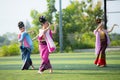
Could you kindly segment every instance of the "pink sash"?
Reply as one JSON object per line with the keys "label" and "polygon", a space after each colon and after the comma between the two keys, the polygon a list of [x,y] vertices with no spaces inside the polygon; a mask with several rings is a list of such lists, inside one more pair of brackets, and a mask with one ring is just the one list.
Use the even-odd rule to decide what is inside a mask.
{"label": "pink sash", "polygon": [[[52,38],[52,34],[50,34],[51,30],[48,30],[45,34],[45,41],[46,41],[49,52],[54,52],[56,49],[56,47]],[[44,31],[45,30],[40,30],[39,37],[39,39],[42,39],[43,34],[45,33],[43,33]]]}

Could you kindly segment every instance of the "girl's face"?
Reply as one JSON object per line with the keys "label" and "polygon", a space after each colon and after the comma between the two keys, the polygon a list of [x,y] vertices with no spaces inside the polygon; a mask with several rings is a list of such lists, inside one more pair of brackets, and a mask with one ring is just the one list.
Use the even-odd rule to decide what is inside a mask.
{"label": "girl's face", "polygon": [[25,27],[23,27],[19,29],[21,30],[19,31],[24,32],[25,31]]}
{"label": "girl's face", "polygon": [[44,28],[46,29],[49,25],[48,21],[46,21],[43,25]]}

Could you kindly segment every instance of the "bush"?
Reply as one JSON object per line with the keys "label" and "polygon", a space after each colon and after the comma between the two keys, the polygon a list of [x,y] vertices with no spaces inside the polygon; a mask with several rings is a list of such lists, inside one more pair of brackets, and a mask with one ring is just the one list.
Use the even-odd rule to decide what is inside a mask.
{"label": "bush", "polygon": [[109,45],[114,46],[120,46],[120,40],[111,40],[111,44]]}
{"label": "bush", "polygon": [[34,46],[32,53],[33,54],[38,54],[39,52],[39,47],[38,43],[39,45],[38,41],[34,41],[33,44],[33,48]]}
{"label": "bush", "polygon": [[12,44],[8,46],[6,46],[6,45],[1,47],[0,52],[0,56],[8,56],[15,55],[19,55],[20,53],[19,45],[17,44]]}
{"label": "bush", "polygon": [[112,33],[114,34],[110,34],[111,44],[109,45],[114,46],[120,46],[120,34]]}
{"label": "bush", "polygon": [[91,32],[82,34],[75,33],[77,34],[72,34],[72,38],[70,37],[69,39],[71,43],[72,47],[72,51],[74,49],[80,49],[93,48],[95,47],[95,37],[93,33],[94,32]]}

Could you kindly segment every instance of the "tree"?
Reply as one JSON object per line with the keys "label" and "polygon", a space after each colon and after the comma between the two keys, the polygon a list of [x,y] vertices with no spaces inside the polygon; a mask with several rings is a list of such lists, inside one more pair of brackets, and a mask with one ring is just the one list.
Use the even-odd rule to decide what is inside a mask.
{"label": "tree", "polygon": [[[80,2],[76,0],[71,0],[71,4],[66,7],[66,8],[62,10],[62,15],[63,23],[62,21],[63,27],[63,37],[64,41],[63,45],[64,47],[63,49],[67,51],[72,50],[70,49],[74,49],[74,45],[72,44],[78,45],[80,45],[78,44],[83,42],[81,41],[83,37],[82,37],[84,33],[90,33],[95,29],[96,25],[95,20],[97,16],[100,17],[103,15],[103,10],[101,8],[101,2],[97,2],[97,3],[95,6],[93,3],[94,0],[86,0],[88,1],[83,0]],[[32,23],[34,24],[34,29],[41,27],[39,21],[39,16],[43,15],[46,16],[47,20],[52,23],[54,18],[53,17],[53,13],[55,13],[56,11],[54,4],[55,4],[55,0],[47,0],[48,6],[47,4],[48,8],[48,11],[47,11],[43,13],[39,13],[38,11],[34,10],[31,11],[31,16],[33,19]],[[59,31],[57,28],[57,32],[58,32],[54,37],[55,40],[58,48],[59,48],[59,42],[58,44],[59,40]],[[55,18],[56,18],[55,22],[59,24],[59,12],[56,13]],[[73,41],[76,43],[71,43],[71,41]],[[71,38],[68,37],[71,35]],[[36,32],[38,33],[38,29]],[[86,42],[85,44],[87,44]]]}
{"label": "tree", "polygon": [[8,35],[7,37],[8,33],[5,33],[7,34],[2,34],[4,35],[0,36],[0,46],[7,45],[9,45],[11,41],[10,42]]}
{"label": "tree", "polygon": [[[92,4],[93,0],[86,0],[88,1],[83,0],[80,2],[76,0],[75,2],[74,0],[70,2],[72,3],[66,7],[66,8],[62,10],[62,16],[63,14],[62,20],[63,18],[62,22],[63,20],[62,24],[63,22],[63,37],[64,41],[63,46],[64,44],[64,49],[65,49],[70,46],[71,46],[73,50],[74,48],[72,46],[72,43],[74,44],[73,42],[71,43],[70,43],[71,41],[76,41],[77,44],[81,42],[79,41],[83,39],[81,39],[83,34],[86,33],[88,33],[94,30],[96,26],[95,20],[97,16],[100,17],[103,15],[103,10],[101,8],[101,2],[97,2],[97,4],[95,5]],[[59,23],[59,14],[60,13],[56,14],[56,22]],[[71,38],[68,39],[68,34],[69,36],[72,35]],[[57,36],[56,39],[58,40]]]}
{"label": "tree", "polygon": [[57,11],[55,7],[55,0],[47,0],[47,6],[48,10],[49,11],[45,12],[45,14],[49,22],[52,23],[53,21],[53,14]]}

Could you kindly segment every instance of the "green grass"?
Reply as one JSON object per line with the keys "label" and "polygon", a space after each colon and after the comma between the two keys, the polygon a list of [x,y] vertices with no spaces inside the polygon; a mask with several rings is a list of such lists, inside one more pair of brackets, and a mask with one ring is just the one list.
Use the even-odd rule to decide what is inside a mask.
{"label": "green grass", "polygon": [[93,64],[95,57],[94,53],[92,52],[74,53],[60,53],[62,54],[55,53],[50,55],[51,64],[52,64],[54,70],[53,74],[49,74],[48,71],[45,71],[42,75],[37,73],[40,63],[40,58],[39,54],[35,55],[31,55],[31,57],[33,61],[33,63],[36,69],[34,70],[26,70],[24,71],[20,70],[22,64],[21,57],[19,56],[4,57],[0,57],[0,80],[120,80],[120,52],[118,51],[107,52],[107,67],[101,68],[97,67]]}

